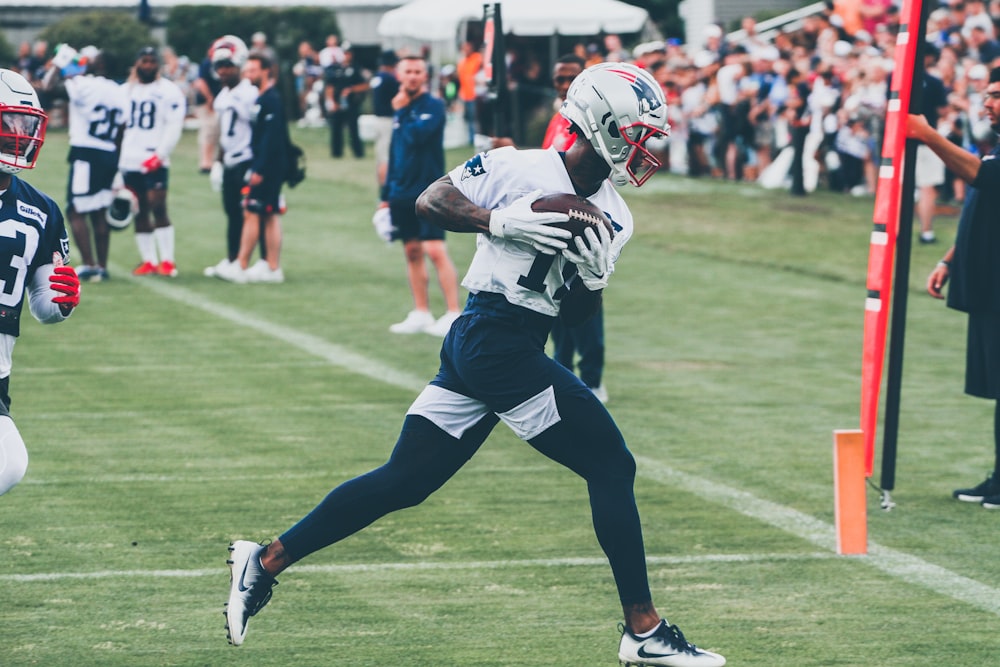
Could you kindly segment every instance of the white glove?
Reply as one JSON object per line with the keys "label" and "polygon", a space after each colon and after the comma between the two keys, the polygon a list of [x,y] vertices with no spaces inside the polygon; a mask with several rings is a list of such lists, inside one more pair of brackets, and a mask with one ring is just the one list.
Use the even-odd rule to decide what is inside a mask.
{"label": "white glove", "polygon": [[531,209],[531,204],[541,195],[541,190],[537,190],[516,200],[507,207],[493,210],[490,216],[490,233],[494,236],[528,244],[543,254],[554,255],[568,247],[566,242],[573,236],[569,230],[551,226],[550,223],[565,222],[570,218],[567,214],[550,212],[536,212]]}
{"label": "white glove", "polygon": [[392,222],[390,210],[389,206],[383,206],[376,209],[372,219],[373,225],[378,236],[388,243],[392,241],[393,234],[395,228]]}
{"label": "white glove", "polygon": [[209,175],[209,181],[212,192],[221,192],[223,185],[224,166],[222,162],[217,161],[212,164]]}
{"label": "white glove", "polygon": [[569,261],[576,265],[580,279],[588,290],[595,291],[605,288],[608,284],[609,277],[613,270],[613,265],[611,257],[611,236],[606,226],[600,224],[595,226],[600,230],[596,234],[593,227],[588,227],[584,232],[586,243],[580,236],[574,239],[578,253],[566,248],[561,254]]}
{"label": "white glove", "polygon": [[64,43],[57,45],[55,54],[51,61],[52,65],[60,71],[75,61],[78,55],[77,50],[67,44]]}

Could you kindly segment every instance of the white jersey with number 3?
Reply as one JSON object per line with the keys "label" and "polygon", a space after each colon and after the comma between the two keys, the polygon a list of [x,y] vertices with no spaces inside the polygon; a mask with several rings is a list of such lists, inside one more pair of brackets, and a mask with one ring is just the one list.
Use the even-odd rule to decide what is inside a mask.
{"label": "white jersey with number 3", "polygon": [[186,110],[186,99],[179,87],[168,79],[158,78],[151,83],[129,82],[122,84],[122,89],[130,101],[119,165],[121,171],[132,172],[141,171],[142,163],[154,154],[158,155],[165,166],[169,166],[169,157],[181,137]]}
{"label": "white jersey with number 3", "polygon": [[115,141],[121,125],[127,121],[128,100],[118,84],[104,77],[89,74],[72,77],[64,81],[69,101],[69,141],[71,147],[91,148],[111,152],[118,150]]}
{"label": "white jersey with number 3", "polygon": [[[512,303],[549,316],[558,316],[563,284],[575,273],[575,267],[561,255],[546,255],[525,244],[480,233],[477,237],[477,250],[461,285],[473,292],[485,291],[503,294]],[[559,152],[554,149],[538,150],[521,150],[505,147],[476,155],[464,164],[448,173],[455,186],[475,204],[490,209],[505,207],[536,190],[541,190],[541,194],[573,193],[574,189]],[[624,201],[609,181],[605,181],[598,192],[588,198],[612,220],[615,232],[611,248],[612,262],[616,261],[633,230],[633,218]]]}

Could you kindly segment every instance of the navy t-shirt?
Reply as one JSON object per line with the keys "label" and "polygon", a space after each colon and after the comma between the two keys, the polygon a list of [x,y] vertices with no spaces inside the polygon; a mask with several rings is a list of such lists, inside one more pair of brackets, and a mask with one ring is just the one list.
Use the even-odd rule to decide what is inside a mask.
{"label": "navy t-shirt", "polygon": [[380,71],[371,78],[369,83],[372,93],[373,111],[376,116],[391,118],[394,114],[394,110],[390,102],[397,93],[399,89],[399,83],[395,75],[390,71]]}
{"label": "navy t-shirt", "polygon": [[965,312],[1000,312],[1000,225],[997,218],[1000,207],[1000,145],[984,157],[976,177],[967,192],[958,226],[954,253],[949,271],[950,285],[947,297],[947,306]]}

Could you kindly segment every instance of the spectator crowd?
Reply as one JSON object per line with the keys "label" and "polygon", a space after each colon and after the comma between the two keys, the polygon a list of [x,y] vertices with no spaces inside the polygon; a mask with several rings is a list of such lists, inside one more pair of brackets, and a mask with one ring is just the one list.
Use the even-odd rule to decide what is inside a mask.
{"label": "spectator crowd", "polygon": [[[626,50],[617,34],[580,41],[573,50],[589,65],[601,61],[628,61],[648,70],[663,88],[671,113],[672,137],[657,146],[659,157],[676,174],[758,182],[766,188],[788,188],[801,195],[820,186],[862,197],[874,193],[884,118],[900,20],[900,0],[833,0],[825,11],[801,20],[795,27],[759,34],[754,18],[744,18],[740,29],[727,34],[719,24],[706,26],[699,43],[684,44],[676,39],[640,43]],[[996,141],[982,108],[989,69],[1000,63],[997,23],[1000,18],[1000,0],[941,0],[930,10],[927,28],[927,72],[944,84],[948,106],[940,108],[937,129],[955,143],[982,155]],[[379,73],[351,61],[355,49],[332,34],[319,51],[306,41],[299,45],[298,60],[288,68],[297,98],[293,106],[302,126],[329,127],[332,156],[341,155],[346,132],[351,153],[360,157],[364,150],[358,138],[370,103],[368,82]],[[463,43],[458,61],[432,73],[434,92],[448,104],[449,122],[461,125],[461,134],[473,145],[477,133],[496,134],[488,99],[480,44]],[[525,130],[531,117],[547,119],[555,102],[543,58],[527,49],[511,49],[507,55],[510,84],[521,122],[518,143],[526,143]],[[163,75],[177,83],[189,97],[189,113],[197,109],[198,63],[163,49]],[[48,44],[22,44],[12,67],[34,82],[46,66]],[[962,200],[963,186],[948,174],[939,191],[944,200]]]}

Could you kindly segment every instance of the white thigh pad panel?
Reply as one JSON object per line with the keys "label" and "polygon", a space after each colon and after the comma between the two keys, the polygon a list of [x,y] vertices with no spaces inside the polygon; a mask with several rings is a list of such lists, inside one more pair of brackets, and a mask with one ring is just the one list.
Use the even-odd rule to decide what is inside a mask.
{"label": "white thigh pad panel", "polygon": [[512,429],[517,436],[523,440],[530,440],[560,421],[560,417],[556,403],[553,386],[549,386],[541,392],[508,411],[503,413],[498,413],[498,417]]}
{"label": "white thigh pad panel", "polygon": [[477,423],[490,412],[486,405],[482,402],[435,385],[427,385],[408,410],[406,414],[421,415],[454,438],[460,439],[468,429]]}

